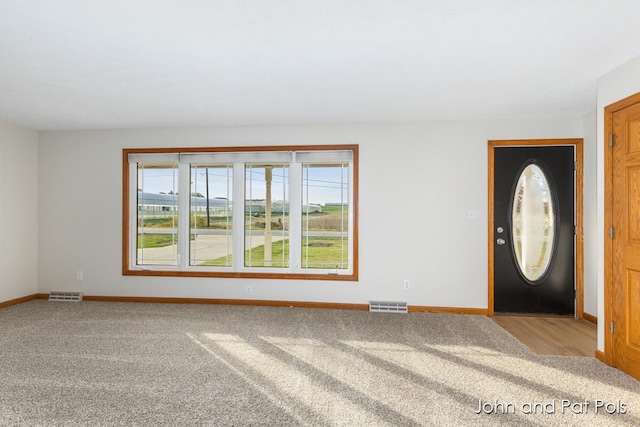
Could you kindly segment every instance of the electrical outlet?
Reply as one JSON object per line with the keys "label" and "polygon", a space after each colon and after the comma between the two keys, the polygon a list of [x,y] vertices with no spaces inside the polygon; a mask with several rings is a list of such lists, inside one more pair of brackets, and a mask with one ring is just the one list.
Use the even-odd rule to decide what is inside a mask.
{"label": "electrical outlet", "polygon": [[252,286],[250,285],[248,285],[246,289],[247,294],[252,294],[253,290],[252,291]]}
{"label": "electrical outlet", "polygon": [[81,281],[83,280],[83,272],[81,271],[77,271],[76,274],[76,280]]}
{"label": "electrical outlet", "polygon": [[405,290],[409,290],[410,288],[410,280],[406,279],[403,281],[403,285]]}

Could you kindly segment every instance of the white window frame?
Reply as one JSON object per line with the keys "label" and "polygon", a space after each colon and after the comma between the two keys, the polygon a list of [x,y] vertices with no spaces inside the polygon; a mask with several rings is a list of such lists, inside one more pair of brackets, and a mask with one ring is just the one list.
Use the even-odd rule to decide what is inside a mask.
{"label": "white window frame", "polygon": [[[123,275],[193,276],[200,277],[269,278],[328,280],[347,280],[354,281],[358,279],[357,213],[358,191],[358,145],[328,145],[324,146],[228,147],[202,148],[138,149],[123,149]],[[162,265],[136,265],[137,243],[137,168],[138,162],[177,161],[178,165],[178,195],[191,194],[190,180],[191,164],[233,165],[233,190],[232,245],[233,249],[232,266],[200,266],[190,265],[189,252],[190,215],[182,212],[190,212],[190,197],[178,197],[178,261],[176,266]],[[329,163],[345,163],[349,164],[348,219],[347,227],[348,239],[348,267],[344,269],[318,268],[302,268],[302,163]],[[289,164],[288,196],[289,206],[289,266],[285,268],[277,267],[248,267],[244,265],[245,227],[245,167],[246,163],[262,163]]]}

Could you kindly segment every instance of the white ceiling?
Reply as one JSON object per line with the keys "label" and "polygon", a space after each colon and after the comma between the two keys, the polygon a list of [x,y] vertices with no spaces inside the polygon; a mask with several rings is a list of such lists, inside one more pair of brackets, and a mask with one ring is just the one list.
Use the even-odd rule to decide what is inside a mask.
{"label": "white ceiling", "polygon": [[640,54],[640,0],[159,0],[0,0],[0,121],[41,130],[236,125],[411,121],[581,114],[595,110],[596,78]]}

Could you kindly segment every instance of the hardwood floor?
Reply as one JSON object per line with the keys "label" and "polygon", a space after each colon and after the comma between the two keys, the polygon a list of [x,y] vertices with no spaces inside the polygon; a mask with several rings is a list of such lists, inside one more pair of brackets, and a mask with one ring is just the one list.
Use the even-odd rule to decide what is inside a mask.
{"label": "hardwood floor", "polygon": [[597,347],[597,338],[596,325],[587,321],[564,317],[521,316],[511,315],[495,315],[493,320],[536,353],[543,355],[578,356],[594,357]]}

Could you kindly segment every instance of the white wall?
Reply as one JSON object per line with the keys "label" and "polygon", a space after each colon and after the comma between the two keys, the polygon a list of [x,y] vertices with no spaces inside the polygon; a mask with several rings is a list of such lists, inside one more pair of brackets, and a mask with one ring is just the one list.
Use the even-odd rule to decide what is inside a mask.
{"label": "white wall", "polygon": [[597,140],[596,111],[583,116],[584,163],[583,167],[584,187],[583,225],[584,233],[584,312],[593,316],[597,316],[597,270],[596,266],[597,252],[597,243],[595,237],[598,233],[597,222],[597,195],[596,190],[597,178],[596,174],[597,164]]}
{"label": "white wall", "polygon": [[636,93],[640,92],[640,56],[602,76],[598,81],[597,98],[597,175],[598,179],[597,186],[598,219],[597,226],[597,261],[598,273],[597,277],[598,301],[598,350],[604,351],[604,227],[604,153],[605,147],[604,124],[604,107]]}
{"label": "white wall", "polygon": [[38,132],[10,125],[0,123],[0,193],[2,200],[0,211],[0,223],[2,227],[2,236],[0,246],[0,302],[6,301],[36,293],[38,285],[38,182]]}
{"label": "white wall", "polygon": [[[55,290],[80,290],[89,295],[243,298],[327,302],[364,303],[371,299],[400,300],[413,305],[478,308],[487,308],[487,139],[561,138],[583,137],[583,121],[581,116],[549,119],[468,121],[386,125],[382,124],[186,129],[56,132],[41,132],[39,153],[40,171],[40,293]],[[330,144],[334,143],[360,143],[360,281],[352,282],[187,278],[127,277],[121,275],[122,148],[307,144]],[[480,211],[480,220],[468,220],[468,210]],[[412,290],[403,290],[403,278],[412,280]],[[76,270],[84,271],[84,281],[76,281]],[[244,292],[247,283],[253,284],[253,296]]]}

